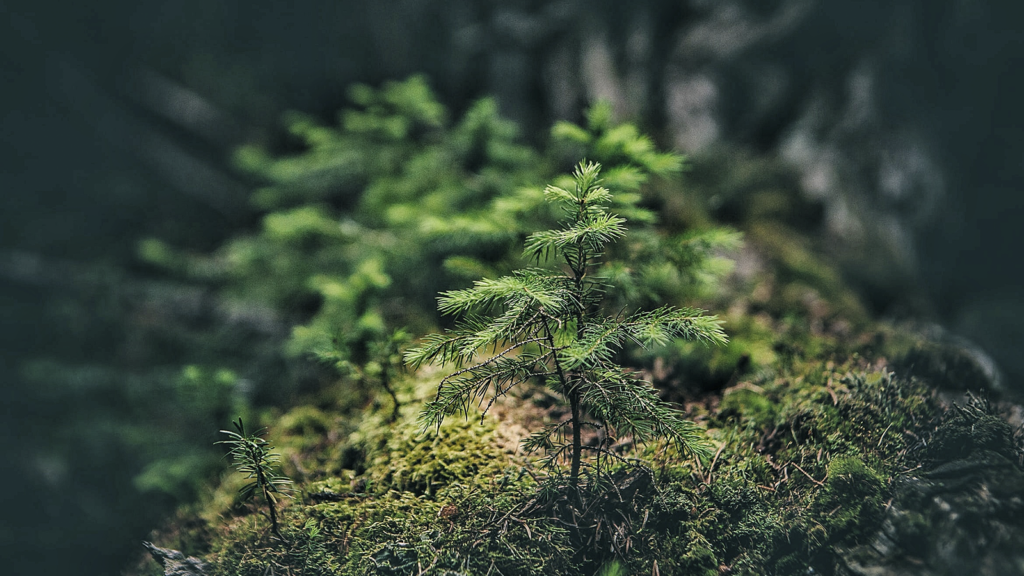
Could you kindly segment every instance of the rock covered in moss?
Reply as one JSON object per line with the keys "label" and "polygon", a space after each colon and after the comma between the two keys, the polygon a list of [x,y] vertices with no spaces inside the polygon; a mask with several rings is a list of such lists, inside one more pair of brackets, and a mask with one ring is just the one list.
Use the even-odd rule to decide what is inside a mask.
{"label": "rock covered in moss", "polygon": [[930,438],[921,466],[897,479],[880,528],[868,544],[842,552],[848,573],[860,576],[957,576],[961,575],[996,576],[1024,573],[1024,471],[1021,448],[1009,424],[997,415],[987,402],[971,397],[966,405],[952,407]]}

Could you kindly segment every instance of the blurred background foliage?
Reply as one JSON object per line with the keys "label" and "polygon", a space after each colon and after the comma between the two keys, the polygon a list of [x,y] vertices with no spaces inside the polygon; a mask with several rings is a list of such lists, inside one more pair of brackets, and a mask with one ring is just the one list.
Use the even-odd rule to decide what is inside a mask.
{"label": "blurred background foliage", "polygon": [[[1019,41],[1020,7],[1013,3],[906,0],[888,3],[801,1],[509,2],[402,0],[281,4],[236,1],[79,4],[12,0],[0,6],[9,28],[0,38],[4,84],[0,162],[0,377],[7,393],[0,430],[10,457],[2,488],[13,500],[0,520],[0,557],[9,573],[112,573],[164,514],[225,465],[210,444],[235,415],[254,422],[277,406],[308,400],[360,407],[376,374],[369,343],[404,325],[416,332],[433,324],[435,291],[520,265],[514,241],[552,221],[539,200],[540,188],[584,155],[605,163],[608,186],[637,193],[616,208],[634,221],[634,241],[614,256],[634,266],[608,269],[627,301],[679,300],[718,308],[729,296],[709,289],[733,259],[740,282],[771,269],[769,296],[724,312],[735,344],[714,353],[681,345],[662,353],[677,375],[718,386],[740,367],[769,361],[777,351],[763,342],[767,322],[785,322],[796,333],[829,323],[837,305],[851,321],[882,315],[933,320],[979,342],[997,359],[1012,385],[1024,372],[1017,349],[1024,315],[1019,249],[1022,188],[1021,83],[1005,73],[1024,51]],[[736,230],[761,248],[767,263],[745,257]],[[352,385],[323,397],[324,384],[340,376]],[[682,278],[678,267],[696,261],[702,274]],[[685,175],[679,157],[653,145],[688,153]],[[836,267],[817,266],[823,253]]]}
{"label": "blurred background foliage", "polygon": [[243,147],[235,157],[240,168],[263,183],[253,195],[253,207],[264,214],[259,232],[232,239],[210,256],[190,256],[154,238],[142,242],[139,255],[145,260],[222,290],[229,298],[267,306],[299,322],[285,347],[292,356],[314,355],[340,362],[365,359],[367,345],[401,325],[421,334],[435,325],[435,294],[483,276],[492,277],[529,264],[519,256],[521,242],[530,232],[554,225],[557,217],[543,200],[543,186],[583,156],[604,163],[604,185],[618,192],[614,209],[632,223],[632,241],[614,249],[602,273],[611,280],[623,306],[692,298],[709,290],[714,279],[730,269],[718,251],[739,246],[739,233],[707,225],[703,230],[676,223],[676,234],[652,227],[657,213],[643,205],[659,201],[651,194],[640,194],[650,176],[665,178],[681,171],[683,157],[659,151],[634,125],[613,122],[610,106],[602,102],[589,110],[585,127],[561,120],[554,126],[548,150],[540,152],[522,143],[515,124],[500,117],[493,99],[475,101],[460,120],[447,121],[448,112],[419,76],[403,82],[391,82],[379,91],[361,84],[349,91],[358,107],[340,113],[338,126],[320,126],[297,114],[287,117],[288,129],[308,147],[304,153],[276,158],[255,147]]}

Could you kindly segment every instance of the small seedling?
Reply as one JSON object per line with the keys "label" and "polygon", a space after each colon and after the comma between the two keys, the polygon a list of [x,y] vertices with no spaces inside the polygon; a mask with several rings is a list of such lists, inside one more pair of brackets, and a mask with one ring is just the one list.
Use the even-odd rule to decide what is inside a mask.
{"label": "small seedling", "polygon": [[247,435],[241,417],[237,422],[233,422],[236,431],[220,430],[230,438],[216,443],[229,445],[229,453],[233,459],[236,469],[252,480],[239,490],[244,502],[253,499],[257,493],[261,494],[268,507],[272,530],[279,539],[285,540],[279,530],[276,509],[279,494],[287,495],[291,489],[292,480],[275,472],[272,466],[279,461],[279,455],[271,452],[273,448],[267,441],[258,435],[262,430]]}
{"label": "small seedling", "polygon": [[404,366],[402,354],[402,350],[411,340],[409,333],[403,329],[398,329],[371,342],[368,346],[369,360],[363,368],[362,373],[364,379],[377,382],[391,398],[393,402],[392,411],[389,418],[389,422],[394,423],[399,417],[400,404],[393,385],[394,380],[400,375]]}

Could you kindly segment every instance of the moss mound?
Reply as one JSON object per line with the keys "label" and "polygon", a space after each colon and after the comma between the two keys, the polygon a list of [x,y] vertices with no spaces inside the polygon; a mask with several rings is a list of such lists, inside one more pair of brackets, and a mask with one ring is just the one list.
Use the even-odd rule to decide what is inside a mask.
{"label": "moss mound", "polygon": [[[1003,418],[955,407],[941,421],[942,405],[923,382],[898,378],[879,361],[852,354],[840,363],[835,349],[829,360],[790,354],[785,364],[758,372],[721,391],[696,398],[686,405],[690,416],[705,425],[718,450],[713,460],[702,463],[685,460],[655,445],[633,451],[655,465],[651,471],[622,467],[612,473],[613,483],[588,487],[574,502],[515,448],[524,422],[556,418],[560,409],[532,390],[510,399],[483,422],[452,420],[436,431],[423,432],[417,421],[418,407],[437,377],[422,373],[399,383],[403,407],[397,423],[389,424],[389,405],[350,415],[304,405],[269,421],[273,441],[301,490],[281,507],[283,542],[275,539],[261,510],[236,501],[238,479],[229,474],[200,504],[182,511],[156,541],[205,558],[209,574],[592,574],[597,573],[728,574],[841,574],[852,558],[890,524],[898,524],[902,549],[921,550],[933,537],[937,520],[909,504],[893,520],[893,497],[914,500],[899,490],[919,462],[939,463],[988,452],[1016,470],[1014,436]],[[148,573],[161,573],[151,562]]]}
{"label": "moss mound", "polygon": [[[336,398],[262,418],[298,492],[280,508],[283,541],[273,537],[263,511],[236,498],[242,479],[227,473],[197,504],[185,508],[152,539],[159,545],[204,558],[210,575],[576,574],[787,575],[1022,573],[1024,542],[1020,438],[999,406],[953,395],[982,381],[961,382],[940,360],[924,362],[920,351],[944,355],[914,332],[874,323],[832,267],[823,263],[809,237],[821,215],[793,194],[786,171],[773,163],[751,162],[721,172],[695,161],[696,195],[711,189],[724,198],[682,203],[672,194],[658,196],[666,227],[696,224],[713,211],[748,234],[736,271],[718,293],[706,296],[706,308],[723,311],[731,344],[714,350],[677,342],[647,354],[623,354],[634,369],[646,371],[667,399],[677,402],[716,447],[706,462],[683,458],[667,446],[619,444],[617,456],[646,464],[604,463],[606,476],[588,479],[578,492],[568,491],[558,473],[540,469],[519,448],[519,441],[540,426],[564,420],[567,410],[541,388],[519,387],[480,421],[449,420],[437,430],[423,431],[417,417],[442,376],[427,369],[390,382],[402,409],[391,422],[391,399],[372,399],[357,380],[343,378],[322,398]],[[160,574],[151,560],[135,573]],[[969,563],[983,556],[988,564]]]}

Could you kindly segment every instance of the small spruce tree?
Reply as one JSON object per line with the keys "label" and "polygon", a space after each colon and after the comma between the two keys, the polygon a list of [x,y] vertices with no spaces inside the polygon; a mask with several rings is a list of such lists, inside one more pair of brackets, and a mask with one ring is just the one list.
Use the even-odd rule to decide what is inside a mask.
{"label": "small spruce tree", "polygon": [[[677,337],[719,344],[727,341],[718,319],[699,310],[666,306],[651,311],[611,314],[603,306],[608,282],[594,274],[606,246],[626,234],[625,220],[607,211],[613,195],[599,183],[600,164],[581,162],[575,172],[573,190],[548,185],[545,200],[562,205],[566,215],[562,228],[534,233],[527,238],[524,255],[538,265],[495,280],[481,279],[470,289],[443,292],[438,302],[441,313],[462,315],[453,330],[426,336],[421,345],[409,351],[405,359],[413,366],[435,361],[458,369],[441,380],[436,396],[423,410],[424,425],[440,425],[446,417],[460,413],[468,416],[471,403],[486,403],[484,412],[517,385],[532,379],[541,380],[569,404],[571,418],[539,430],[523,442],[528,452],[543,450],[550,465],[567,459],[570,463],[569,486],[578,487],[583,450],[611,454],[602,446],[583,446],[581,435],[585,427],[602,427],[608,439],[630,435],[635,442],[646,443],[659,438],[670,440],[683,451],[705,457],[709,451],[698,427],[660,399],[652,385],[615,362],[615,353],[630,343],[641,346],[665,343]],[[479,354],[488,348],[492,353],[482,360]]]}
{"label": "small spruce tree", "polygon": [[276,494],[287,494],[291,488],[292,481],[286,477],[275,472],[272,466],[279,461],[279,455],[270,451],[274,448],[257,433],[246,434],[242,420],[240,417],[237,422],[233,422],[236,431],[220,430],[230,438],[216,443],[228,445],[230,454],[238,471],[247,475],[246,478],[252,480],[239,490],[243,501],[255,499],[256,494],[261,494],[268,508],[272,531],[280,540],[285,541],[279,530],[276,507],[278,500]]}

